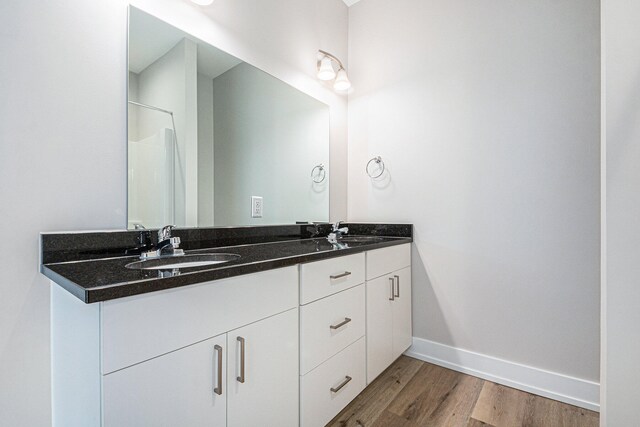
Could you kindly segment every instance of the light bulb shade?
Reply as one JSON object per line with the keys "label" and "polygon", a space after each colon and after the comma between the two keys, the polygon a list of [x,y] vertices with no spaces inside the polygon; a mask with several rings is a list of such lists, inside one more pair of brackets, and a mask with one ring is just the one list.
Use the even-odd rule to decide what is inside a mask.
{"label": "light bulb shade", "polygon": [[334,89],[340,91],[345,91],[351,88],[351,83],[348,78],[347,74],[345,70],[341,68],[338,72],[337,75],[336,79],[334,83]]}
{"label": "light bulb shade", "polygon": [[321,61],[317,76],[320,80],[327,81],[334,79],[336,76],[335,70],[334,70],[331,58],[324,56]]}
{"label": "light bulb shade", "polygon": [[201,6],[207,6],[212,4],[214,0],[190,0],[194,3]]}

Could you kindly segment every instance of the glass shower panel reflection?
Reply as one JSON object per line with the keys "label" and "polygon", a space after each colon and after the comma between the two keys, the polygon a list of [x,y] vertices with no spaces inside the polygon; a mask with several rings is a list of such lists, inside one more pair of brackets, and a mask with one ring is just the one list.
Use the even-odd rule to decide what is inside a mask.
{"label": "glass shower panel reflection", "polygon": [[151,109],[145,106],[130,103],[129,118],[128,165],[128,228],[158,228],[175,222],[175,181],[174,177],[175,159],[175,144],[176,140],[170,113]]}

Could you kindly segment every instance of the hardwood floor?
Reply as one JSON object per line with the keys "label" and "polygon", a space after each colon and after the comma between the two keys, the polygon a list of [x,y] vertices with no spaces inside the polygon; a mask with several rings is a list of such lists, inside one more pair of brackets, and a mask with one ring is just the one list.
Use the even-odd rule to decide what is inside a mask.
{"label": "hardwood floor", "polygon": [[424,362],[403,355],[372,383],[327,425],[333,427],[415,427],[422,426],[435,427],[445,426],[466,427],[596,427],[600,424],[598,413],[534,395]]}

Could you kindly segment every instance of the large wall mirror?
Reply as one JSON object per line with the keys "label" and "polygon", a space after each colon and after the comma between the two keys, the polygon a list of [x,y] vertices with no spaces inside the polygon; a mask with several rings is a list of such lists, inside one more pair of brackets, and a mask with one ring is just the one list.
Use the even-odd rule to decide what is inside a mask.
{"label": "large wall mirror", "polygon": [[185,227],[196,227],[283,224],[305,221],[329,221],[329,107],[278,79],[134,7],[129,9],[128,169],[128,228],[152,228],[170,224]]}

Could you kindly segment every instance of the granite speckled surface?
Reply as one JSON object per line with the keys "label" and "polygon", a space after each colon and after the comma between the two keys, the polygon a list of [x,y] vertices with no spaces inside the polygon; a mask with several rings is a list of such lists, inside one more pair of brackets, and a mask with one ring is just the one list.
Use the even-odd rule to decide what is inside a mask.
{"label": "granite speckled surface", "polygon": [[196,229],[175,230],[174,235],[182,238],[182,246],[187,254],[220,253],[230,253],[241,255],[238,259],[223,264],[167,270],[136,270],[125,268],[127,264],[138,260],[137,255],[127,256],[128,251],[139,246],[141,233],[137,231],[126,231],[87,233],[43,233],[41,237],[43,263],[40,270],[43,274],[86,303],[98,302],[252,273],[406,243],[412,242],[412,226],[404,224],[342,224],[350,229],[349,236],[376,236],[380,239],[368,239],[331,244],[324,237],[330,230],[329,225],[321,225],[319,237],[310,238],[316,229],[307,225]]}
{"label": "granite speckled surface", "polygon": [[[71,233],[41,233],[42,264],[133,255],[136,249],[146,242],[157,243],[157,229],[142,230],[125,230]],[[172,235],[181,238],[181,248],[188,250],[216,247],[305,239],[314,237],[316,231],[316,226],[304,224],[302,225],[284,225],[245,227],[189,228],[177,228],[173,230]],[[318,224],[317,231],[320,236],[326,236],[331,230],[331,224]]]}

